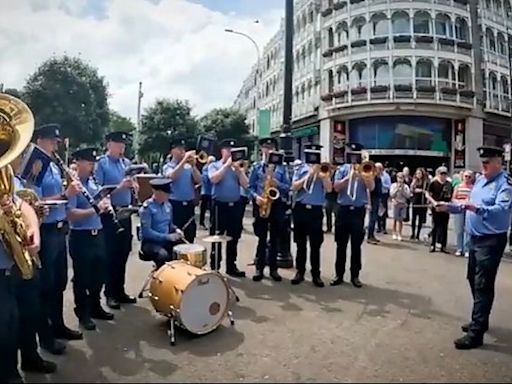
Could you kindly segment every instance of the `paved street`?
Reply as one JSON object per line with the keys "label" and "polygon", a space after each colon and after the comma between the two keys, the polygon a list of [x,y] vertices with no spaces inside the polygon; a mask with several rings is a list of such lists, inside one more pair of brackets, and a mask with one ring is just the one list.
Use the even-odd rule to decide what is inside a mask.
{"label": "paved street", "polygon": [[[283,270],[284,281],[255,283],[248,279],[231,281],[242,301],[233,309],[237,322],[232,328],[227,321],[213,333],[202,337],[191,337],[180,331],[176,347],[169,346],[164,320],[156,315],[147,299],[117,312],[115,322],[98,322],[99,331],[86,333],[85,341],[69,342],[66,356],[54,358],[59,364],[59,373],[50,377],[28,376],[28,380],[54,382],[190,382],[194,381],[241,382],[301,381],[305,382],[402,381],[424,382],[431,381],[453,382],[512,381],[512,265],[508,260],[502,263],[497,284],[497,296],[489,334],[484,348],[472,351],[455,351],[451,340],[461,335],[459,326],[468,319],[470,311],[469,293],[465,279],[465,259],[442,254],[427,254],[425,246],[408,242],[396,243],[385,235],[380,246],[364,245],[364,271],[360,277],[366,285],[361,291],[346,284],[340,287],[315,288],[309,282],[297,287],[290,286],[293,270]],[[138,290],[151,266],[138,260],[134,254],[129,265],[129,287],[132,294]],[[252,267],[245,266],[254,258],[255,238],[247,232],[239,245],[239,266],[252,276]],[[333,271],[334,244],[332,235],[326,235],[322,257],[324,279],[327,283]],[[66,307],[68,324],[77,325],[72,310],[72,295],[68,288]],[[245,228],[250,229],[250,221],[246,219]]]}

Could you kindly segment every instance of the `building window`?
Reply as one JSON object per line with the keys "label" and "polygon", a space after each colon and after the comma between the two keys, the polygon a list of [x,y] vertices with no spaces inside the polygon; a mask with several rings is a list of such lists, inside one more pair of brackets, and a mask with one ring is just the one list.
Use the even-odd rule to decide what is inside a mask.
{"label": "building window", "polygon": [[392,16],[392,28],[393,34],[410,34],[410,18],[408,14],[406,12],[402,11],[397,11],[399,12],[395,12]]}
{"label": "building window", "polygon": [[447,15],[442,13],[436,15],[435,24],[435,31],[437,36],[446,37],[450,38],[453,37],[452,23],[450,17]]}
{"label": "building window", "polygon": [[418,11],[414,16],[414,33],[417,34],[431,34],[431,18],[429,13],[424,11]]}

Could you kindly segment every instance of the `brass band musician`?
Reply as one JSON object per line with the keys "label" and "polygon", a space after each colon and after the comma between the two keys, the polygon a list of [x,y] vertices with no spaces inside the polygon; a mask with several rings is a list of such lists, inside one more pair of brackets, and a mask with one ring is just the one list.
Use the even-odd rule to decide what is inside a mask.
{"label": "brass band musician", "polygon": [[359,278],[359,274],[361,269],[361,245],[364,239],[364,223],[367,206],[369,202],[368,195],[375,188],[374,173],[366,174],[362,171],[362,155],[363,145],[356,143],[346,144],[346,163],[338,169],[335,175],[334,189],[338,192],[338,199],[339,209],[336,217],[335,230],[335,240],[337,244],[335,270],[336,275],[331,282],[331,286],[336,286],[342,284],[345,272],[347,247],[350,239],[351,247],[351,261],[350,265],[351,275],[351,282],[356,288],[361,288],[362,284]]}

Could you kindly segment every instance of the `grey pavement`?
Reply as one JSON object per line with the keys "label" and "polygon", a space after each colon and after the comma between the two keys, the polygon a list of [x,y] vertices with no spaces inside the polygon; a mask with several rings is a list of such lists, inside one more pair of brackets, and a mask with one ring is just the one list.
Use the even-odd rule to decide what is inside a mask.
{"label": "grey pavement", "polygon": [[[250,278],[229,280],[242,300],[233,308],[236,323],[232,328],[227,320],[213,333],[198,338],[179,331],[176,346],[170,347],[163,318],[158,316],[146,298],[117,312],[114,322],[98,322],[98,331],[85,333],[84,341],[68,342],[67,356],[52,358],[60,364],[58,373],[47,377],[31,375],[26,378],[35,382],[290,382],[390,382],[455,382],[512,381],[512,264],[506,260],[502,264],[496,285],[497,294],[489,331],[484,348],[471,351],[458,351],[453,348],[452,339],[461,336],[460,325],[468,319],[471,307],[470,294],[465,279],[466,259],[442,254],[429,254],[423,245],[406,242],[394,242],[387,236],[382,236],[381,246],[363,245],[364,265],[361,277],[366,286],[359,290],[347,284],[340,287],[314,288],[310,282],[294,287],[288,282],[293,276],[294,270],[282,270],[284,282],[274,283],[267,279],[260,283],[252,282],[253,267],[246,267],[253,257],[256,243],[253,235],[247,231],[239,244],[239,267],[247,271]],[[151,268],[150,264],[139,261],[134,253],[128,265],[128,285],[130,293],[136,293]],[[333,235],[325,236],[322,255],[322,274],[326,284],[332,275],[335,250]],[[66,317],[69,324],[76,327],[77,322],[72,313],[72,294],[69,286],[66,295]],[[246,217],[245,226],[250,229],[251,220]],[[199,239],[207,234],[200,230]]]}

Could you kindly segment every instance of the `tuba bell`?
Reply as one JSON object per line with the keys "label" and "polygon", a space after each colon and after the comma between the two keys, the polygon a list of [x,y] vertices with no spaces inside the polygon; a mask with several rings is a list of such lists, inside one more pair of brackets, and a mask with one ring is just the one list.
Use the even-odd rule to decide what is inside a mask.
{"label": "tuba bell", "polygon": [[10,164],[21,155],[30,142],[34,129],[34,117],[28,106],[17,98],[4,94],[0,94],[0,201],[11,208],[6,210],[0,210],[0,235],[5,246],[13,258],[21,273],[23,279],[32,279],[34,272],[34,262],[26,248],[31,242],[21,212],[20,203],[13,198],[14,190],[14,173]]}

